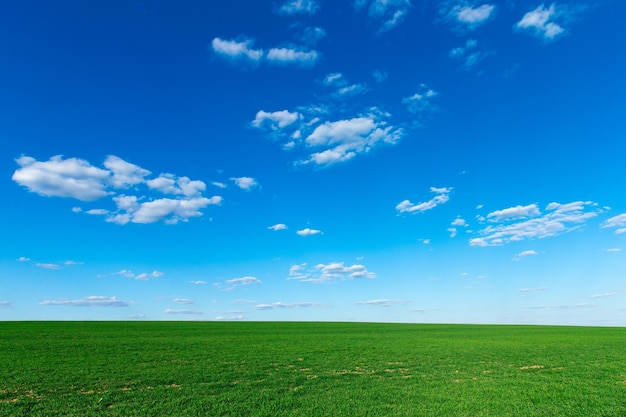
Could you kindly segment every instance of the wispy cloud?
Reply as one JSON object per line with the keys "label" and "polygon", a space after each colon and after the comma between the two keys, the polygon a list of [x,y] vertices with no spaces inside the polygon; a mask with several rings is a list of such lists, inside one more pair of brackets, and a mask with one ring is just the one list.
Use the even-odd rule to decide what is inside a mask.
{"label": "wispy cloud", "polygon": [[544,287],[539,287],[537,288],[523,288],[516,290],[519,292],[523,294],[534,293],[538,292],[542,292],[546,290],[546,288]]}
{"label": "wispy cloud", "polygon": [[35,266],[46,269],[56,270],[61,269],[61,266],[57,264],[51,263],[35,263]]}
{"label": "wispy cloud", "polygon": [[263,282],[256,277],[250,276],[246,276],[242,277],[234,278],[226,280],[224,283],[218,283],[214,285],[223,291],[231,291],[238,287],[252,285],[260,284]]}
{"label": "wispy cloud", "polygon": [[406,105],[408,110],[412,113],[417,114],[423,114],[431,112],[436,108],[432,102],[432,100],[438,96],[438,93],[434,90],[430,88],[425,84],[421,84],[417,92],[410,96],[403,98],[402,103]]}
{"label": "wispy cloud", "polygon": [[[127,162],[116,156],[108,156],[104,163],[105,169],[95,167],[85,160],[74,158],[63,159],[60,154],[47,161],[38,161],[31,157],[23,156],[15,161],[21,166],[13,173],[13,180],[24,186],[30,191],[45,196],[66,197],[89,202],[109,196],[117,208],[113,209],[95,208],[84,211],[85,214],[104,216],[106,221],[117,224],[138,223],[153,223],[161,221],[171,225],[195,217],[202,216],[201,210],[210,205],[220,205],[223,197],[215,196],[209,198],[203,197],[202,193],[206,187],[202,181],[192,180],[187,177],[177,177],[172,174],[162,174],[152,179],[146,179],[150,172],[136,165]],[[148,190],[139,195],[117,194],[120,190],[138,192],[138,186],[143,186]],[[164,194],[175,195],[175,198],[162,198],[152,195],[155,191]],[[82,209],[74,207],[73,212],[82,213]]]}
{"label": "wispy cloud", "polygon": [[190,281],[191,284],[196,285],[206,285],[207,283],[207,281],[201,280],[194,280]]}
{"label": "wispy cloud", "polygon": [[301,14],[307,14],[311,15],[316,13],[320,7],[317,0],[287,0],[278,8],[278,12],[284,14],[288,15]]}
{"label": "wispy cloud", "polygon": [[287,225],[280,223],[267,227],[269,228],[268,229],[275,231],[286,230],[288,229]]}
{"label": "wispy cloud", "polygon": [[456,21],[464,25],[469,29],[472,30],[488,21],[494,14],[496,7],[491,4],[483,4],[477,7],[465,6],[457,6],[452,10]]}
{"label": "wispy cloud", "polygon": [[439,188],[431,186],[430,191],[436,195],[433,198],[427,201],[415,204],[407,199],[397,204],[395,208],[400,213],[419,213],[430,210],[449,201],[449,195],[453,189],[452,187],[445,187]]}
{"label": "wispy cloud", "polygon": [[376,278],[376,273],[368,271],[364,265],[356,264],[349,266],[345,266],[343,262],[335,262],[328,264],[319,264],[309,268],[306,263],[294,265],[291,266],[289,272],[289,280],[296,280],[301,282],[316,283],[320,283],[329,282],[337,280],[349,280],[363,278],[373,279]]}
{"label": "wispy cloud", "polygon": [[592,295],[591,298],[602,298],[611,297],[617,295],[617,293],[615,292],[604,292],[606,293],[596,294]]}
{"label": "wispy cloud", "polygon": [[245,38],[241,38],[237,40],[225,40],[218,37],[213,39],[211,46],[214,52],[218,55],[231,60],[237,61],[244,60],[253,63],[257,63],[264,57],[264,51],[261,49],[253,49],[254,39]]}
{"label": "wispy cloud", "polygon": [[39,305],[56,306],[85,307],[127,307],[135,303],[132,302],[128,302],[120,300],[115,296],[110,297],[102,296],[89,296],[84,298],[75,300],[66,299],[50,300],[45,300],[40,302]]}
{"label": "wispy cloud", "polygon": [[585,303],[578,303],[576,304],[551,305],[544,305],[528,307],[530,309],[553,309],[557,310],[564,309],[568,310],[571,309],[581,309],[592,308],[597,307],[597,304]]}
{"label": "wispy cloud", "polygon": [[626,212],[612,217],[605,221],[601,226],[603,228],[616,228],[615,234],[621,234],[626,232]]}
{"label": "wispy cloud", "polygon": [[354,4],[357,10],[364,8],[369,4],[368,11],[369,18],[381,25],[379,31],[384,32],[389,31],[403,22],[411,7],[411,0],[356,0]]}
{"label": "wispy cloud", "polygon": [[203,313],[204,312],[198,310],[182,309],[167,309],[163,311],[165,312],[163,313],[170,315],[202,315]]}
{"label": "wispy cloud", "polygon": [[374,300],[355,302],[355,304],[360,305],[365,305],[385,307],[389,307],[393,305],[403,304],[407,304],[411,302],[410,301],[404,300],[382,299],[374,299]]}
{"label": "wispy cloud", "polygon": [[177,297],[172,300],[172,301],[179,304],[186,304],[186,305],[190,304],[194,304],[194,301],[191,299],[185,298],[181,298]]}
{"label": "wispy cloud", "polygon": [[513,257],[513,260],[518,261],[522,259],[531,256],[535,256],[539,254],[534,250],[525,250],[527,251],[523,251],[517,254]]}
{"label": "wispy cloud", "polygon": [[133,270],[128,270],[124,269],[113,273],[98,275],[98,278],[105,278],[111,276],[121,276],[125,278],[133,279],[142,281],[146,281],[153,278],[158,278],[163,276],[163,272],[155,270],[151,272],[144,272],[137,274],[132,271]]}
{"label": "wispy cloud", "polygon": [[597,216],[600,211],[597,207],[597,204],[590,201],[578,201],[566,204],[550,203],[545,208],[546,212],[542,214],[536,204],[525,206],[517,206],[493,212],[487,215],[487,219],[496,225],[489,225],[478,232],[482,237],[470,239],[470,246],[496,246],[512,242],[530,239],[551,237],[576,230],[583,226],[587,220]]}
{"label": "wispy cloud", "polygon": [[5,309],[12,308],[12,303],[8,301],[0,301],[0,309]]}
{"label": "wispy cloud", "polygon": [[259,304],[253,307],[256,310],[265,310],[280,309],[303,308],[319,308],[324,306],[320,303],[314,302],[301,302],[289,303],[275,302],[270,304]]}

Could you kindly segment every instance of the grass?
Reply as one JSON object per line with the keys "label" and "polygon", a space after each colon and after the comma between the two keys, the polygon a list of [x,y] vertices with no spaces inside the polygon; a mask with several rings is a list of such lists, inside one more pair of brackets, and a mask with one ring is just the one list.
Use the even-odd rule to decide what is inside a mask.
{"label": "grass", "polygon": [[522,326],[428,325],[352,323],[79,322],[0,322],[0,416],[361,416],[582,416],[626,417],[626,328],[605,328]]}

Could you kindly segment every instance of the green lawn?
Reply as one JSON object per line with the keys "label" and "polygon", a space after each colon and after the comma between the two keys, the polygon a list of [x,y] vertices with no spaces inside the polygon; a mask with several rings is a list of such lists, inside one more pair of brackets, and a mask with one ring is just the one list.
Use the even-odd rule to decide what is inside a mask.
{"label": "green lawn", "polygon": [[179,322],[0,322],[0,416],[425,416],[581,416],[626,416],[626,328],[380,324],[363,323]]}

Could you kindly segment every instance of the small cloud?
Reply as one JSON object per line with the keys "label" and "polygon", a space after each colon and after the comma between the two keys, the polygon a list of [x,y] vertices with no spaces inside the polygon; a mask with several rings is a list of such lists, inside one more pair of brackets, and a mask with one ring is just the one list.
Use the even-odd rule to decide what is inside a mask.
{"label": "small cloud", "polygon": [[23,256],[16,259],[20,262],[28,262],[32,260],[30,258],[24,257]]}
{"label": "small cloud", "polygon": [[601,228],[619,228],[615,232],[615,234],[620,234],[625,233],[626,229],[621,227],[626,226],[626,212],[612,217],[602,223]]}
{"label": "small cloud", "polygon": [[75,265],[83,265],[84,263],[85,262],[81,262],[70,260],[68,260],[64,262],[64,265],[70,266]]}
{"label": "small cloud", "polygon": [[[222,289],[225,291],[230,291],[240,286],[245,286],[255,284],[260,284],[263,282],[255,277],[249,276],[244,276],[246,277],[235,278],[227,280],[226,279],[226,283],[229,287]],[[222,286],[221,284],[218,284],[218,288]]]}
{"label": "small cloud", "polygon": [[617,295],[617,293],[615,292],[604,292],[606,293],[592,295],[591,298],[602,298],[609,297]]}
{"label": "small cloud", "polygon": [[327,36],[327,32],[323,28],[317,27],[305,27],[299,35],[298,38],[300,41],[307,45],[313,46],[317,45],[320,40]]}
{"label": "small cloud", "polygon": [[196,285],[206,285],[207,283],[207,281],[199,280],[194,280],[190,281],[191,284]]}
{"label": "small cloud", "polygon": [[0,301],[0,309],[5,309],[12,308],[12,306],[11,302],[7,301]]}
{"label": "small cloud", "polygon": [[431,240],[429,239],[421,239],[420,241],[425,245],[429,245],[431,242]]}
{"label": "small cloud", "polygon": [[45,300],[39,303],[40,305],[55,306],[85,307],[127,307],[134,303],[120,300],[116,297],[96,296],[91,296],[80,299],[74,300],[67,299],[51,300]]}
{"label": "small cloud", "polygon": [[379,22],[381,25],[379,31],[382,33],[390,30],[397,26],[403,22],[411,7],[411,0],[356,0],[354,4],[356,9],[359,10],[363,8],[369,3],[368,12],[370,19]]}
{"label": "small cloud", "polygon": [[523,294],[525,294],[539,292],[545,291],[546,288],[544,287],[541,287],[537,288],[526,288],[518,289],[517,291]]}
{"label": "small cloud", "polygon": [[565,15],[569,14],[566,9],[562,8],[557,9],[554,3],[547,8],[543,4],[531,11],[526,13],[520,21],[515,24],[514,28],[521,30],[527,31],[548,41],[552,40],[566,31],[560,24],[554,21],[559,20]]}
{"label": "small cloud", "polygon": [[182,298],[177,298],[179,297],[175,298],[172,301],[179,304],[194,304],[194,302],[192,299]]}
{"label": "small cloud", "polygon": [[280,223],[273,225],[268,227],[268,229],[275,231],[286,230],[288,229],[287,225]]}
{"label": "small cloud", "polygon": [[500,221],[504,220],[513,219],[526,218],[538,215],[540,213],[538,208],[536,204],[529,204],[531,205],[523,206],[519,205],[514,207],[509,208],[492,212],[487,215],[487,218],[493,221]]}
{"label": "small cloud", "polygon": [[484,4],[477,7],[465,6],[456,6],[453,10],[454,16],[458,22],[466,26],[467,29],[472,30],[488,21],[493,14],[496,7],[490,4]]}
{"label": "small cloud", "polygon": [[255,42],[253,39],[243,38],[236,40],[225,40],[217,37],[213,39],[211,46],[214,52],[223,57],[235,61],[244,60],[253,63],[257,63],[264,57],[264,51],[261,49],[251,49]]}
{"label": "small cloud", "polygon": [[610,248],[605,250],[607,251],[605,252],[620,252],[621,250],[621,248]]}
{"label": "small cloud", "polygon": [[61,266],[57,264],[49,263],[35,263],[35,266],[46,269],[55,270],[61,269]]}
{"label": "small cloud", "polygon": [[538,253],[534,250],[525,250],[527,251],[523,251],[518,254],[514,256],[513,260],[518,261],[524,258],[531,256],[536,256]]}
{"label": "small cloud", "polygon": [[316,13],[320,7],[317,0],[287,0],[283,5],[278,8],[278,12],[282,14],[288,15],[301,14],[307,14],[312,15]]}
{"label": "small cloud", "polygon": [[202,312],[197,310],[181,309],[167,309],[163,313],[170,315],[201,315],[204,313]]}
{"label": "small cloud", "polygon": [[388,77],[388,73],[384,71],[380,70],[374,70],[372,73],[372,77],[376,82],[381,83],[385,81]]}
{"label": "small cloud", "polygon": [[287,64],[296,64],[304,66],[310,66],[314,65],[321,55],[316,50],[306,50],[298,48],[290,48],[282,47],[280,48],[271,48],[267,54],[267,61],[270,63],[286,65]]}
{"label": "small cloud", "polygon": [[465,222],[467,221],[459,216],[453,221],[452,220],[451,226],[460,227],[466,227],[470,226]]}
{"label": "small cloud", "polygon": [[411,302],[410,301],[402,300],[380,299],[376,299],[372,300],[359,302],[354,303],[360,305],[367,305],[385,307],[389,307],[393,305],[403,304],[407,304]]}
{"label": "small cloud", "polygon": [[438,96],[437,92],[430,88],[425,84],[421,84],[418,92],[410,96],[403,98],[402,103],[406,105],[408,110],[412,113],[421,114],[433,111],[436,107],[432,104],[432,100]]}
{"label": "small cloud", "polygon": [[296,233],[300,236],[305,237],[319,234],[323,234],[323,232],[319,230],[315,229],[305,228],[306,229],[298,230]]}
{"label": "small cloud", "polygon": [[303,302],[289,303],[275,302],[270,304],[259,304],[253,307],[256,310],[264,310],[281,309],[302,308],[318,308],[322,307],[322,304],[315,302]]}
{"label": "small cloud", "polygon": [[230,180],[234,182],[240,188],[247,191],[259,186],[258,182],[253,178],[251,177],[231,177]]}
{"label": "small cloud", "polygon": [[553,309],[557,310],[564,309],[579,309],[592,308],[597,307],[597,304],[585,303],[579,303],[577,304],[554,305],[547,305],[528,307],[530,309]]}
{"label": "small cloud", "polygon": [[431,186],[430,191],[436,194],[432,199],[425,202],[414,204],[409,200],[405,200],[396,205],[396,210],[400,213],[421,213],[432,209],[449,201],[449,195],[453,189],[452,187],[445,187],[439,188]]}
{"label": "small cloud", "polygon": [[217,187],[222,189],[227,188],[227,185],[223,183],[215,181],[211,183],[213,185]]}

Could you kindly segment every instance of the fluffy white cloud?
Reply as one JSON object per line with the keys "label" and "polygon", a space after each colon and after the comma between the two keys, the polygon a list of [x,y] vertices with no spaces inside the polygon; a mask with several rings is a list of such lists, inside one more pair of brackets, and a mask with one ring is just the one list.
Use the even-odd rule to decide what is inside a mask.
{"label": "fluffy white cloud", "polygon": [[212,42],[212,49],[219,55],[230,59],[239,60],[243,59],[252,62],[258,62],[264,57],[264,51],[261,49],[251,49],[255,41],[251,39],[231,40],[224,40],[218,37],[215,37]]}
{"label": "fluffy white cloud", "polygon": [[534,34],[547,40],[552,40],[559,35],[564,33],[565,29],[554,21],[560,18],[563,14],[562,12],[558,12],[554,3],[547,8],[543,4],[531,11],[526,13],[520,21],[516,23],[515,28],[529,31]]}
{"label": "fluffy white cloud", "polygon": [[322,234],[322,231],[315,229],[306,228],[301,230],[296,231],[296,233],[300,236],[305,237],[314,235],[318,234]]}
{"label": "fluffy white cloud", "polygon": [[451,224],[452,226],[461,227],[467,227],[468,225],[465,219],[461,218],[462,217],[457,217]]}
{"label": "fluffy white cloud", "polygon": [[279,12],[285,14],[289,15],[298,14],[315,14],[319,8],[318,0],[287,0],[278,10]]}
{"label": "fluffy white cloud", "polygon": [[269,304],[259,304],[253,307],[256,310],[265,310],[291,308],[317,308],[322,307],[322,304],[315,302],[303,302],[289,303],[276,302]]}
{"label": "fluffy white cloud", "polygon": [[251,177],[231,177],[230,180],[234,182],[240,188],[246,191],[258,186],[259,185],[257,181],[253,178]]}
{"label": "fluffy white cloud", "polygon": [[21,168],[15,171],[12,178],[17,183],[26,187],[32,192],[45,196],[69,197],[84,201],[92,201],[106,196],[108,193],[105,189],[106,182],[111,175],[111,171],[101,169],[93,166],[84,160],[76,158],[63,159],[61,155],[51,157],[49,161],[38,161],[31,157],[23,156],[15,160]]}
{"label": "fluffy white cloud", "polygon": [[409,200],[405,200],[396,205],[396,210],[400,213],[418,213],[433,209],[437,206],[446,203],[449,199],[449,195],[453,189],[452,187],[445,187],[439,188],[435,187],[431,187],[430,191],[436,194],[433,198],[427,201],[416,204],[411,203]]}
{"label": "fluffy white cloud", "polygon": [[104,162],[104,166],[111,171],[112,175],[109,179],[114,188],[127,188],[130,186],[143,183],[145,177],[151,174],[151,172],[136,165],[125,161],[117,156],[109,155]]}
{"label": "fluffy white cloud", "polygon": [[288,227],[284,224],[280,223],[268,227],[268,229],[275,231],[286,230]]}
{"label": "fluffy white cloud", "polygon": [[282,129],[303,118],[301,114],[297,112],[290,112],[286,110],[271,112],[266,112],[261,110],[257,112],[255,119],[252,121],[251,125],[258,128],[262,126],[268,127],[273,130]]}
{"label": "fluffy white cloud", "polygon": [[411,302],[409,301],[403,300],[381,299],[376,299],[372,300],[358,302],[355,302],[355,304],[360,305],[366,305],[386,307],[399,304],[407,304]]}
{"label": "fluffy white cloud", "polygon": [[347,280],[363,278],[373,279],[376,278],[376,273],[368,271],[364,265],[356,264],[349,266],[345,266],[343,262],[335,262],[328,264],[319,264],[313,267],[308,267],[307,264],[291,265],[289,272],[289,280],[294,280],[311,283],[320,283],[333,281],[338,279]]}
{"label": "fluffy white cloud", "polygon": [[40,305],[57,306],[86,307],[90,307],[94,306],[99,307],[126,307],[134,303],[120,300],[115,296],[110,297],[102,296],[89,296],[84,298],[75,300],[66,299],[52,300],[45,300],[39,303]]}
{"label": "fluffy white cloud", "polygon": [[[136,223],[151,223],[162,221],[172,224],[202,215],[200,210],[209,205],[220,205],[223,197],[217,196],[209,198],[202,197],[202,193],[207,188],[204,182],[186,177],[178,177],[172,174],[160,174],[157,178],[147,179],[149,171],[113,155],[108,156],[104,162],[105,169],[94,167],[86,161],[75,158],[64,159],[59,154],[48,161],[41,162],[25,155],[16,161],[22,167],[14,172],[13,179],[20,184],[25,186],[31,191],[47,196],[71,197],[83,201],[91,201],[110,195],[117,208],[116,210],[97,208],[85,210],[85,214],[105,216],[106,221],[119,224]],[[153,198],[149,201],[140,201],[146,199],[146,195],[117,195],[115,190],[132,188],[137,188],[141,185],[149,190],[177,196],[177,198]],[[84,212],[81,208],[73,208],[74,213]]]}
{"label": "fluffy white cloud", "polygon": [[477,7],[465,6],[457,6],[452,10],[457,21],[467,26],[471,30],[487,22],[495,10],[495,5],[484,4]]}
{"label": "fluffy white cloud", "polygon": [[488,215],[489,220],[498,224],[488,226],[479,232],[483,237],[470,239],[470,246],[496,246],[511,242],[529,239],[551,237],[579,229],[589,219],[598,215],[597,204],[589,201],[577,201],[567,204],[551,203],[546,206],[546,213],[541,213],[535,204],[524,206],[518,206],[493,212]]}

